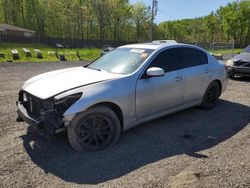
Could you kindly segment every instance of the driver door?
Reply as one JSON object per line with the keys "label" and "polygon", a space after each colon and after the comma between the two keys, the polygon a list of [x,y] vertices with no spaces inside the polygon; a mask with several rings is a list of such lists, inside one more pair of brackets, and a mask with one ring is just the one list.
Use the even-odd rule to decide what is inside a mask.
{"label": "driver door", "polygon": [[165,110],[169,108],[177,106],[183,103],[184,97],[184,84],[182,66],[177,53],[177,49],[174,48],[170,49],[164,50],[157,55],[152,61],[146,70],[151,67],[157,67],[162,68],[165,72],[164,76],[158,77],[151,77],[143,76],[137,80],[136,93],[136,112],[137,118],[141,118],[148,115]]}

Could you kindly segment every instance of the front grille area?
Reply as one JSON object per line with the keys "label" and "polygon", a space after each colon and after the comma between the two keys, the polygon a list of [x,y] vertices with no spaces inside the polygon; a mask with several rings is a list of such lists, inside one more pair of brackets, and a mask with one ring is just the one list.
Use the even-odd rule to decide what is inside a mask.
{"label": "front grille area", "polygon": [[238,61],[234,62],[235,67],[236,66],[245,67],[250,67],[250,62],[242,61]]}
{"label": "front grille area", "polygon": [[43,102],[42,100],[38,98],[33,96],[30,94],[26,92],[23,92],[24,95],[26,95],[26,97],[22,97],[23,101],[22,100],[23,105],[27,111],[29,113],[35,116],[35,117],[39,117],[40,115],[40,111],[43,107]]}

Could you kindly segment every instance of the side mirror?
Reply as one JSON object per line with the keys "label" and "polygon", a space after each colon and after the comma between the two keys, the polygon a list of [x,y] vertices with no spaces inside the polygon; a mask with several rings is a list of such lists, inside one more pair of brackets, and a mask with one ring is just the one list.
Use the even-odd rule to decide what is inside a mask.
{"label": "side mirror", "polygon": [[156,67],[152,67],[148,69],[147,68],[146,75],[149,77],[157,77],[164,76],[165,72],[162,68]]}

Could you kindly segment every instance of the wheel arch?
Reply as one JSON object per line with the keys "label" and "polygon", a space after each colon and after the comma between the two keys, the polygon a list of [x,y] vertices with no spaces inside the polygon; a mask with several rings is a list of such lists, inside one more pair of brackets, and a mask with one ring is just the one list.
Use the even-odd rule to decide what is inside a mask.
{"label": "wheel arch", "polygon": [[218,83],[220,88],[220,92],[222,93],[222,82],[218,79],[214,79],[209,82],[208,83],[207,87],[206,87],[204,92],[202,96],[204,97],[205,94],[208,88],[211,84],[211,83],[216,82]]}
{"label": "wheel arch", "polygon": [[222,82],[218,79],[214,79],[216,80],[213,80],[210,84],[213,82],[217,82],[219,84],[220,90],[220,95],[222,92]]}
{"label": "wheel arch", "polygon": [[116,104],[112,102],[102,102],[92,105],[85,110],[98,106],[105,106],[109,108],[114,111],[114,112],[117,116],[120,121],[122,130],[123,130],[124,126],[124,116],[122,111],[120,107]]}

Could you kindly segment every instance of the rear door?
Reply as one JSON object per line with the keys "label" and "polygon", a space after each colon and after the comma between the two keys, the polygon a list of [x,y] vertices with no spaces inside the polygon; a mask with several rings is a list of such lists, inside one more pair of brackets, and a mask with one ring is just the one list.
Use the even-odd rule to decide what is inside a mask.
{"label": "rear door", "polygon": [[181,63],[179,58],[177,49],[168,49],[161,52],[155,57],[146,70],[151,67],[157,67],[161,68],[165,70],[165,75],[160,77],[147,77],[143,76],[138,79],[136,89],[136,113],[138,118],[154,113],[182,104],[184,95],[183,94],[184,89],[183,72],[181,68]]}
{"label": "rear door", "polygon": [[194,48],[182,47],[183,48],[179,48],[179,53],[182,60],[183,68],[183,76],[185,81],[184,96],[184,102],[189,102],[196,99],[202,98],[207,87],[208,86],[210,71],[209,67],[207,54],[205,53],[200,50]]}

